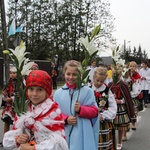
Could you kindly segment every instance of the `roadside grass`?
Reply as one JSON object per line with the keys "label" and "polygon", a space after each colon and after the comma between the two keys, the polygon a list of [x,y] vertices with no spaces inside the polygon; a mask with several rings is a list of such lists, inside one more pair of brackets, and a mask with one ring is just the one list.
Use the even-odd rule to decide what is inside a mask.
{"label": "roadside grass", "polygon": [[65,83],[65,81],[61,81],[57,83],[57,86],[60,87],[64,85]]}

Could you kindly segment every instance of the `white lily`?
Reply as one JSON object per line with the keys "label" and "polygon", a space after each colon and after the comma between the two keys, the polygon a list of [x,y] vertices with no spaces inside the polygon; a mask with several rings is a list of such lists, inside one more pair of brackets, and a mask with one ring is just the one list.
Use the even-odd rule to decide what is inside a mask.
{"label": "white lily", "polygon": [[118,55],[116,55],[114,56],[111,57],[115,60],[114,61],[118,62],[120,56]]}
{"label": "white lily", "polygon": [[23,42],[21,42],[20,46],[18,46],[14,49],[16,50],[10,49],[9,49],[12,53],[14,55],[17,57],[19,64],[19,68],[21,64],[26,58],[25,57],[25,55],[29,53],[30,52],[25,52],[26,48],[25,43]]}
{"label": "white lily", "polygon": [[97,51],[97,50],[93,42],[91,41],[88,46],[87,49],[88,52],[90,56],[95,52]]}
{"label": "white lily", "polygon": [[125,64],[125,60],[121,59],[120,59],[116,62],[122,66],[126,65]]}
{"label": "white lily", "polygon": [[97,51],[97,50],[93,41],[89,42],[88,37],[87,35],[85,38],[81,38],[76,42],[79,43],[83,44],[86,49],[88,52],[90,56],[95,52]]}
{"label": "white lily", "polygon": [[22,70],[21,73],[23,76],[26,75],[28,75],[30,72],[31,70],[29,69],[33,66],[34,62],[29,62],[24,65]]}
{"label": "white lily", "polygon": [[24,56],[29,53],[24,51],[26,50],[26,48],[25,43],[22,41],[19,46],[16,47],[15,50],[11,49],[9,49],[9,53],[7,50],[3,51],[4,54],[8,54],[12,57],[11,58],[17,69],[17,81],[16,90],[20,96],[21,97],[15,96],[14,105],[14,110],[17,114],[19,117],[22,113],[26,112],[27,107],[26,98],[25,94],[22,94],[25,92],[24,81],[21,79],[23,78],[30,73],[31,70],[30,70],[34,63],[35,62],[29,62],[29,59]]}
{"label": "white lily", "polygon": [[26,58],[24,62],[24,64],[26,64],[30,61],[29,58]]}
{"label": "white lily", "polygon": [[87,35],[85,38],[80,38],[77,42],[77,43],[81,43],[82,44],[86,47],[86,44],[87,46],[89,42],[88,37]]}
{"label": "white lily", "polygon": [[124,67],[123,70],[123,72],[126,72],[130,69],[125,67]]}
{"label": "white lily", "polygon": [[125,76],[126,72],[130,69],[125,67],[124,67],[122,72],[122,76]]}

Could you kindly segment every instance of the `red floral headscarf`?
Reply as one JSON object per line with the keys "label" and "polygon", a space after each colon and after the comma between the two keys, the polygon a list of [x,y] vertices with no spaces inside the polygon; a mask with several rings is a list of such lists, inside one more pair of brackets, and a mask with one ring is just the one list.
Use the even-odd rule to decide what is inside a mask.
{"label": "red floral headscarf", "polygon": [[34,86],[38,86],[44,88],[47,92],[49,96],[51,95],[52,91],[52,80],[48,73],[42,70],[34,70],[32,71],[31,71],[26,80],[26,91],[29,87]]}

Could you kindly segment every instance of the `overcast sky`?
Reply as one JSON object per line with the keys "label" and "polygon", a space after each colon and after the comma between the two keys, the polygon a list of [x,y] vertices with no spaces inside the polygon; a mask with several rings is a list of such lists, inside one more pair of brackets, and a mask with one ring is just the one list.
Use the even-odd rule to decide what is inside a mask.
{"label": "overcast sky", "polygon": [[[116,31],[113,33],[115,38],[117,39],[118,44],[122,45],[124,42],[125,39],[126,43],[126,47],[131,46],[131,49],[133,49],[134,45],[137,49],[140,44],[142,48],[142,50],[146,50],[146,54],[147,52],[150,59],[150,20],[149,16],[150,12],[150,0],[109,0],[110,4],[111,4],[110,7],[111,12],[115,19],[114,24],[116,27]],[[9,0],[5,0],[6,3]],[[4,6],[8,7],[7,5]]]}
{"label": "overcast sky", "polygon": [[[116,32],[114,32],[114,36],[118,39],[118,44],[123,44],[124,42],[124,40],[126,40],[127,46],[131,45],[132,50],[134,45],[137,49],[140,43],[141,46],[143,51],[145,49],[148,54],[149,59],[150,57],[150,17],[149,19],[150,11],[150,0],[109,0],[110,4],[111,4],[110,8],[111,8],[112,15],[116,18],[114,23],[116,27]],[[129,40],[131,42],[127,43]]]}

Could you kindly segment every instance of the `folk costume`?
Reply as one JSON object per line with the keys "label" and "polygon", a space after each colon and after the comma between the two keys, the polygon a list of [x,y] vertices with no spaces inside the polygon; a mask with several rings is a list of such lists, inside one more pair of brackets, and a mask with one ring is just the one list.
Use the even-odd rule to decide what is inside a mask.
{"label": "folk costume", "polygon": [[[10,78],[3,91],[4,91],[5,94],[3,95],[2,100],[2,106],[3,110],[2,108],[1,118],[3,121],[9,124],[13,124],[15,112],[14,113],[13,106],[14,100],[15,90],[17,79],[12,79]],[[5,99],[6,98],[8,97],[12,99],[10,102],[6,102]]]}
{"label": "folk costume", "polygon": [[129,128],[129,124],[133,118],[134,120],[135,118],[134,107],[130,93],[130,92],[127,85],[121,80],[115,85],[112,83],[109,84],[109,86],[115,96],[115,100],[116,99],[120,100],[120,104],[117,104],[117,114],[113,122],[114,122],[114,126],[116,130],[123,130],[127,131]]}
{"label": "folk costume", "polygon": [[141,77],[139,73],[135,71],[131,76],[130,75],[126,81],[126,84],[127,82],[131,95],[134,106],[136,116],[138,112],[138,111],[143,110],[143,103],[142,98],[143,100],[142,94],[143,96],[142,92],[141,83]]}
{"label": "folk costume", "polygon": [[96,88],[93,84],[92,87],[92,88],[94,91],[97,104],[99,107],[99,114],[100,112],[103,116],[103,121],[100,121],[99,134],[99,138],[98,149],[101,150],[112,150],[116,149],[115,138],[115,131],[112,122],[116,115],[117,109],[116,101],[115,100],[114,96],[107,86],[104,83],[100,88]]}
{"label": "folk costume", "polygon": [[[80,95],[78,101],[81,105],[80,109],[80,113],[76,114],[77,123],[73,126],[66,123],[65,126],[66,139],[69,146],[69,150],[97,150],[98,148],[98,128],[99,124],[98,119],[98,110],[94,95],[94,93],[91,88],[88,87],[83,85],[80,90]],[[63,114],[64,120],[66,121],[69,115],[70,116],[75,116],[74,105],[77,99],[78,94],[79,90],[74,86],[70,86],[66,83],[63,87],[57,90],[54,94],[54,100],[58,103]]]}
{"label": "folk costume", "polygon": [[27,89],[32,86],[36,86],[44,88],[47,92],[49,97],[44,100],[44,101],[37,105],[33,105],[29,100],[28,108],[26,113],[21,115],[22,116],[16,116],[14,123],[13,129],[12,131],[8,131],[4,136],[3,143],[4,147],[8,149],[14,149],[20,146],[16,143],[16,139],[20,134],[24,133],[28,135],[29,137],[29,142],[33,141],[35,150],[68,150],[68,147],[66,142],[65,139],[64,122],[62,118],[62,115],[57,103],[54,102],[52,98],[50,98],[50,96],[52,92],[52,81],[49,75],[44,71],[38,70],[33,70],[29,75],[26,80],[26,89]]}

